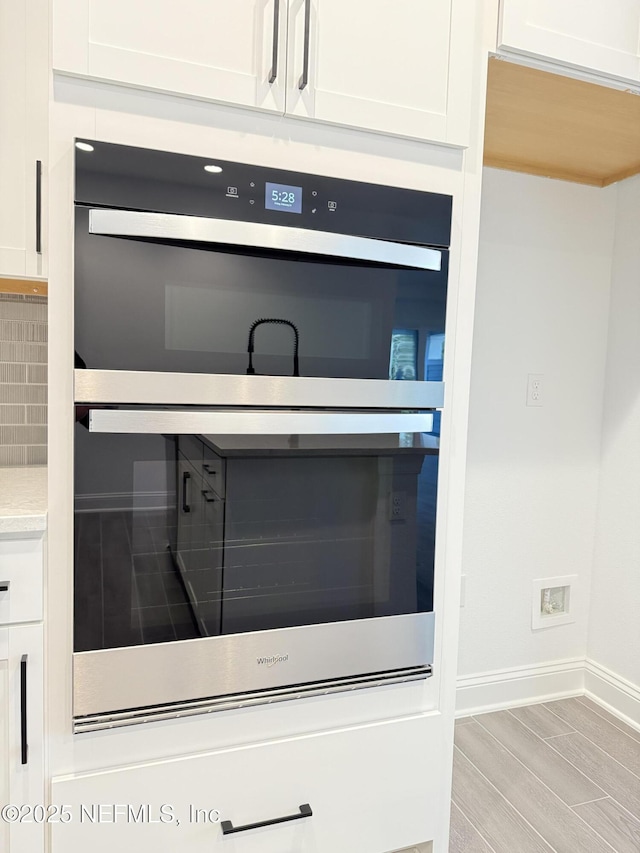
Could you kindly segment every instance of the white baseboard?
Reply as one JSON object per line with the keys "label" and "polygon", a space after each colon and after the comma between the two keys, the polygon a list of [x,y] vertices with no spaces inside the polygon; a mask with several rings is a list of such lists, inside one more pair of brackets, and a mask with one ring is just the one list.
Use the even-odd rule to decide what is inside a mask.
{"label": "white baseboard", "polygon": [[456,716],[460,717],[579,695],[585,695],[633,728],[640,730],[640,687],[593,660],[576,658],[541,665],[498,670],[457,678]]}
{"label": "white baseboard", "polygon": [[583,695],[585,691],[585,660],[580,658],[562,660],[534,666],[503,669],[458,678],[456,697],[456,716],[459,717],[518,706],[538,703],[578,695]]}
{"label": "white baseboard", "polygon": [[619,718],[634,728],[640,730],[640,687],[592,660],[588,659],[585,662],[585,694],[594,701]]}

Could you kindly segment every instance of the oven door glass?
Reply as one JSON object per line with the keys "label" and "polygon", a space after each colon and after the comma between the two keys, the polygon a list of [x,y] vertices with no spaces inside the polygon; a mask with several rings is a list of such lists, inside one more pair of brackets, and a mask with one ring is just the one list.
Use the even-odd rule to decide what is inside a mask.
{"label": "oven door glass", "polygon": [[[414,269],[395,264],[315,255],[287,243],[296,229],[275,229],[288,249],[237,247],[181,239],[131,238],[90,233],[90,209],[80,206],[76,208],[75,349],[88,369],[218,374],[248,374],[337,378],[426,380],[433,377],[434,356],[442,362],[445,322],[448,252],[386,243],[399,253],[431,252],[439,269]],[[219,233],[215,221],[199,219],[203,227]],[[128,215],[126,211],[92,211],[96,213]],[[366,240],[377,249],[384,241]],[[232,230],[247,223],[227,223]],[[330,240],[347,239],[336,235],[325,235]],[[180,225],[187,217],[172,217]],[[315,240],[314,232],[308,231],[307,240]]]}
{"label": "oven door glass", "polygon": [[[193,434],[89,432],[85,409],[76,408],[75,449],[75,652],[80,652],[419,613],[432,611],[438,438],[427,432],[373,434]],[[112,408],[101,413],[105,421],[120,413]]]}

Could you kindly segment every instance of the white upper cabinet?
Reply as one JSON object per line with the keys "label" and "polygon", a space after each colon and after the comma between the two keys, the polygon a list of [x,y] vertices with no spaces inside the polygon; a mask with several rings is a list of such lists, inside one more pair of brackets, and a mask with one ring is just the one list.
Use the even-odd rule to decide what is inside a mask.
{"label": "white upper cabinet", "polygon": [[147,88],[284,113],[284,74],[287,0],[180,0],[83,0],[54,0],[53,66],[55,70]]}
{"label": "white upper cabinet", "polygon": [[43,165],[46,155],[47,131],[47,4],[41,0],[18,2],[14,0],[0,0],[0,276],[39,276],[44,274],[42,251],[43,240],[41,207]]}
{"label": "white upper cabinet", "polygon": [[294,115],[387,133],[463,146],[468,144],[471,74],[470,58],[473,45],[474,17],[466,0],[403,0],[397,3],[379,0],[290,0],[289,37],[290,50],[287,77],[287,112]]}
{"label": "white upper cabinet", "polygon": [[500,48],[549,60],[625,81],[640,82],[640,0],[532,0],[502,0],[499,44]]}
{"label": "white upper cabinet", "polygon": [[461,146],[468,145],[471,80],[471,60],[475,23],[466,0],[315,0],[184,0],[180,4],[165,0],[54,0],[53,64],[55,71],[397,135]]}

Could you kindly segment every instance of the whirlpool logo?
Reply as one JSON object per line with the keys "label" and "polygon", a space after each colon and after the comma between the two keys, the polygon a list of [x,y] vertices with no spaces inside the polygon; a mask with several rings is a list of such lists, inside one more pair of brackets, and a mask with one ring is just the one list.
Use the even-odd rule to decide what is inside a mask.
{"label": "whirlpool logo", "polygon": [[257,658],[257,665],[263,665],[269,667],[282,663],[287,662],[289,658],[289,654],[282,655],[275,655],[267,657],[261,657]]}

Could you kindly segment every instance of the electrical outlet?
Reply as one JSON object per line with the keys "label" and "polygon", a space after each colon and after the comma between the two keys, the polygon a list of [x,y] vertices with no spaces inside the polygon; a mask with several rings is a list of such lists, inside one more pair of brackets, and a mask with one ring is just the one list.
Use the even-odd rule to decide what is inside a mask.
{"label": "electrical outlet", "polygon": [[391,492],[390,513],[390,521],[397,521],[406,520],[406,492]]}
{"label": "electrical outlet", "polygon": [[539,407],[544,405],[544,374],[528,374],[527,387],[527,400],[526,405],[529,406]]}

